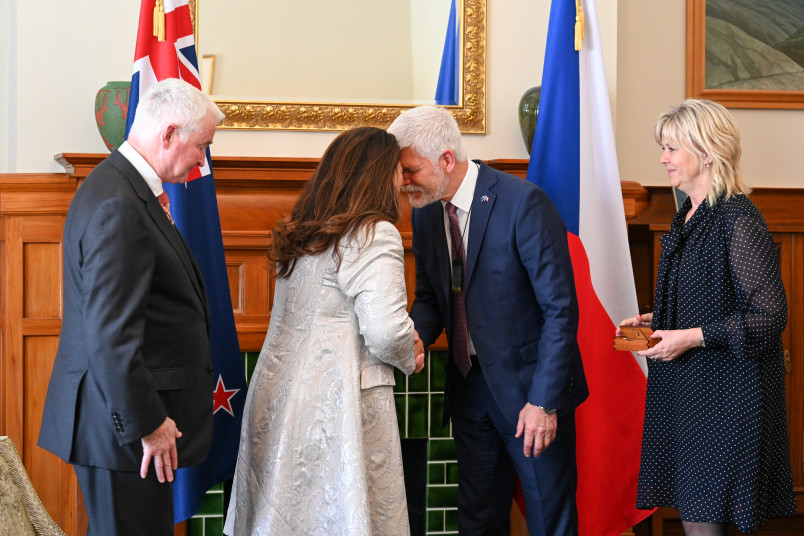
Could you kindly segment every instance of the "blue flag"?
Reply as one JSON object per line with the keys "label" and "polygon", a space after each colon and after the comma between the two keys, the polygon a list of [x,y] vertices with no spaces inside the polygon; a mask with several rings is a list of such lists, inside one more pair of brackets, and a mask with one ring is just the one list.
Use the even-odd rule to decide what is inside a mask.
{"label": "blue flag", "polygon": [[[206,288],[211,318],[210,340],[216,384],[213,393],[213,437],[208,457],[201,465],[178,469],[174,483],[174,522],[178,523],[197,513],[206,490],[214,485],[233,477],[239,443],[241,421],[247,388],[234,319],[215,188],[210,161],[210,152],[207,148],[205,165],[192,171],[187,185],[163,183],[170,200],[171,214],[177,227],[188,244],[200,268]],[[127,123],[127,134],[130,129],[140,97],[152,84],[167,78],[179,78],[201,89],[189,8],[187,0],[165,2],[165,40],[159,42],[153,31],[153,0],[142,0]]]}
{"label": "blue flag", "polygon": [[460,41],[458,32],[460,27],[456,15],[456,1],[452,0],[447,28],[435,98],[436,104],[441,105],[458,105],[460,84],[459,67],[460,54],[459,47]]}

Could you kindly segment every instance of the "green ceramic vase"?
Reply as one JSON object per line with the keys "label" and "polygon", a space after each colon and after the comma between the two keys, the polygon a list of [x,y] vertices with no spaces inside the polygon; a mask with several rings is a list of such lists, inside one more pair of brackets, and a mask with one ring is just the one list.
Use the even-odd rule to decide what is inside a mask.
{"label": "green ceramic vase", "polygon": [[124,142],[130,92],[130,81],[110,81],[98,91],[95,101],[95,119],[101,136],[108,149],[112,151]]}
{"label": "green ceramic vase", "polygon": [[520,99],[519,106],[519,118],[520,128],[527,151],[530,154],[532,148],[534,136],[538,115],[539,102],[541,90],[541,86],[536,86],[527,90]]}

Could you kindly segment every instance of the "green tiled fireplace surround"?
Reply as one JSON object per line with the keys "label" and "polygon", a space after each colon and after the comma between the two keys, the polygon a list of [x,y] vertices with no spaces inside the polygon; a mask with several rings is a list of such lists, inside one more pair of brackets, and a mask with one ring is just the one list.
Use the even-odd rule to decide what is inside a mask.
{"label": "green tiled fireplace surround", "polygon": [[[457,534],[457,467],[454,444],[449,426],[442,427],[442,412],[444,376],[446,352],[428,352],[427,365],[421,373],[408,377],[396,370],[395,398],[401,438],[428,438],[427,507],[426,535],[442,535]],[[223,515],[223,492],[220,484],[207,493],[198,514],[188,521],[187,536],[218,536],[222,535]],[[243,352],[247,376],[250,380],[258,356],[258,352]]]}

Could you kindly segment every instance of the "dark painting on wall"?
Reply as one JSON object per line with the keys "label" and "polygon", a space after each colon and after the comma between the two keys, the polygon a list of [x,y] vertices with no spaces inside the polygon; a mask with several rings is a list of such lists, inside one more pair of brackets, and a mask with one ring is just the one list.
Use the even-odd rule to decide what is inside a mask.
{"label": "dark painting on wall", "polygon": [[711,89],[775,90],[804,90],[804,0],[706,0],[706,34],[705,87]]}
{"label": "dark painting on wall", "polygon": [[804,0],[687,0],[687,95],[693,97],[711,98],[731,107],[804,108]]}

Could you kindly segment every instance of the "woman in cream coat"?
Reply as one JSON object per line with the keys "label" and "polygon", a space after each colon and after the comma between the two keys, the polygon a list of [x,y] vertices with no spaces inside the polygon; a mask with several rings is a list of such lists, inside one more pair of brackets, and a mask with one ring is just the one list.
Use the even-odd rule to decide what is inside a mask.
{"label": "woman in cream coat", "polygon": [[234,485],[224,532],[230,535],[408,535],[409,529],[398,428],[393,395],[394,365],[407,375],[423,366],[423,352],[414,355],[414,327],[407,313],[401,237],[392,223],[399,215],[397,196],[401,180],[396,140],[382,129],[366,127],[344,132],[330,145],[290,216],[279,221],[272,234],[271,259],[277,263],[277,281],[269,330],[251,381],[244,416]]}

